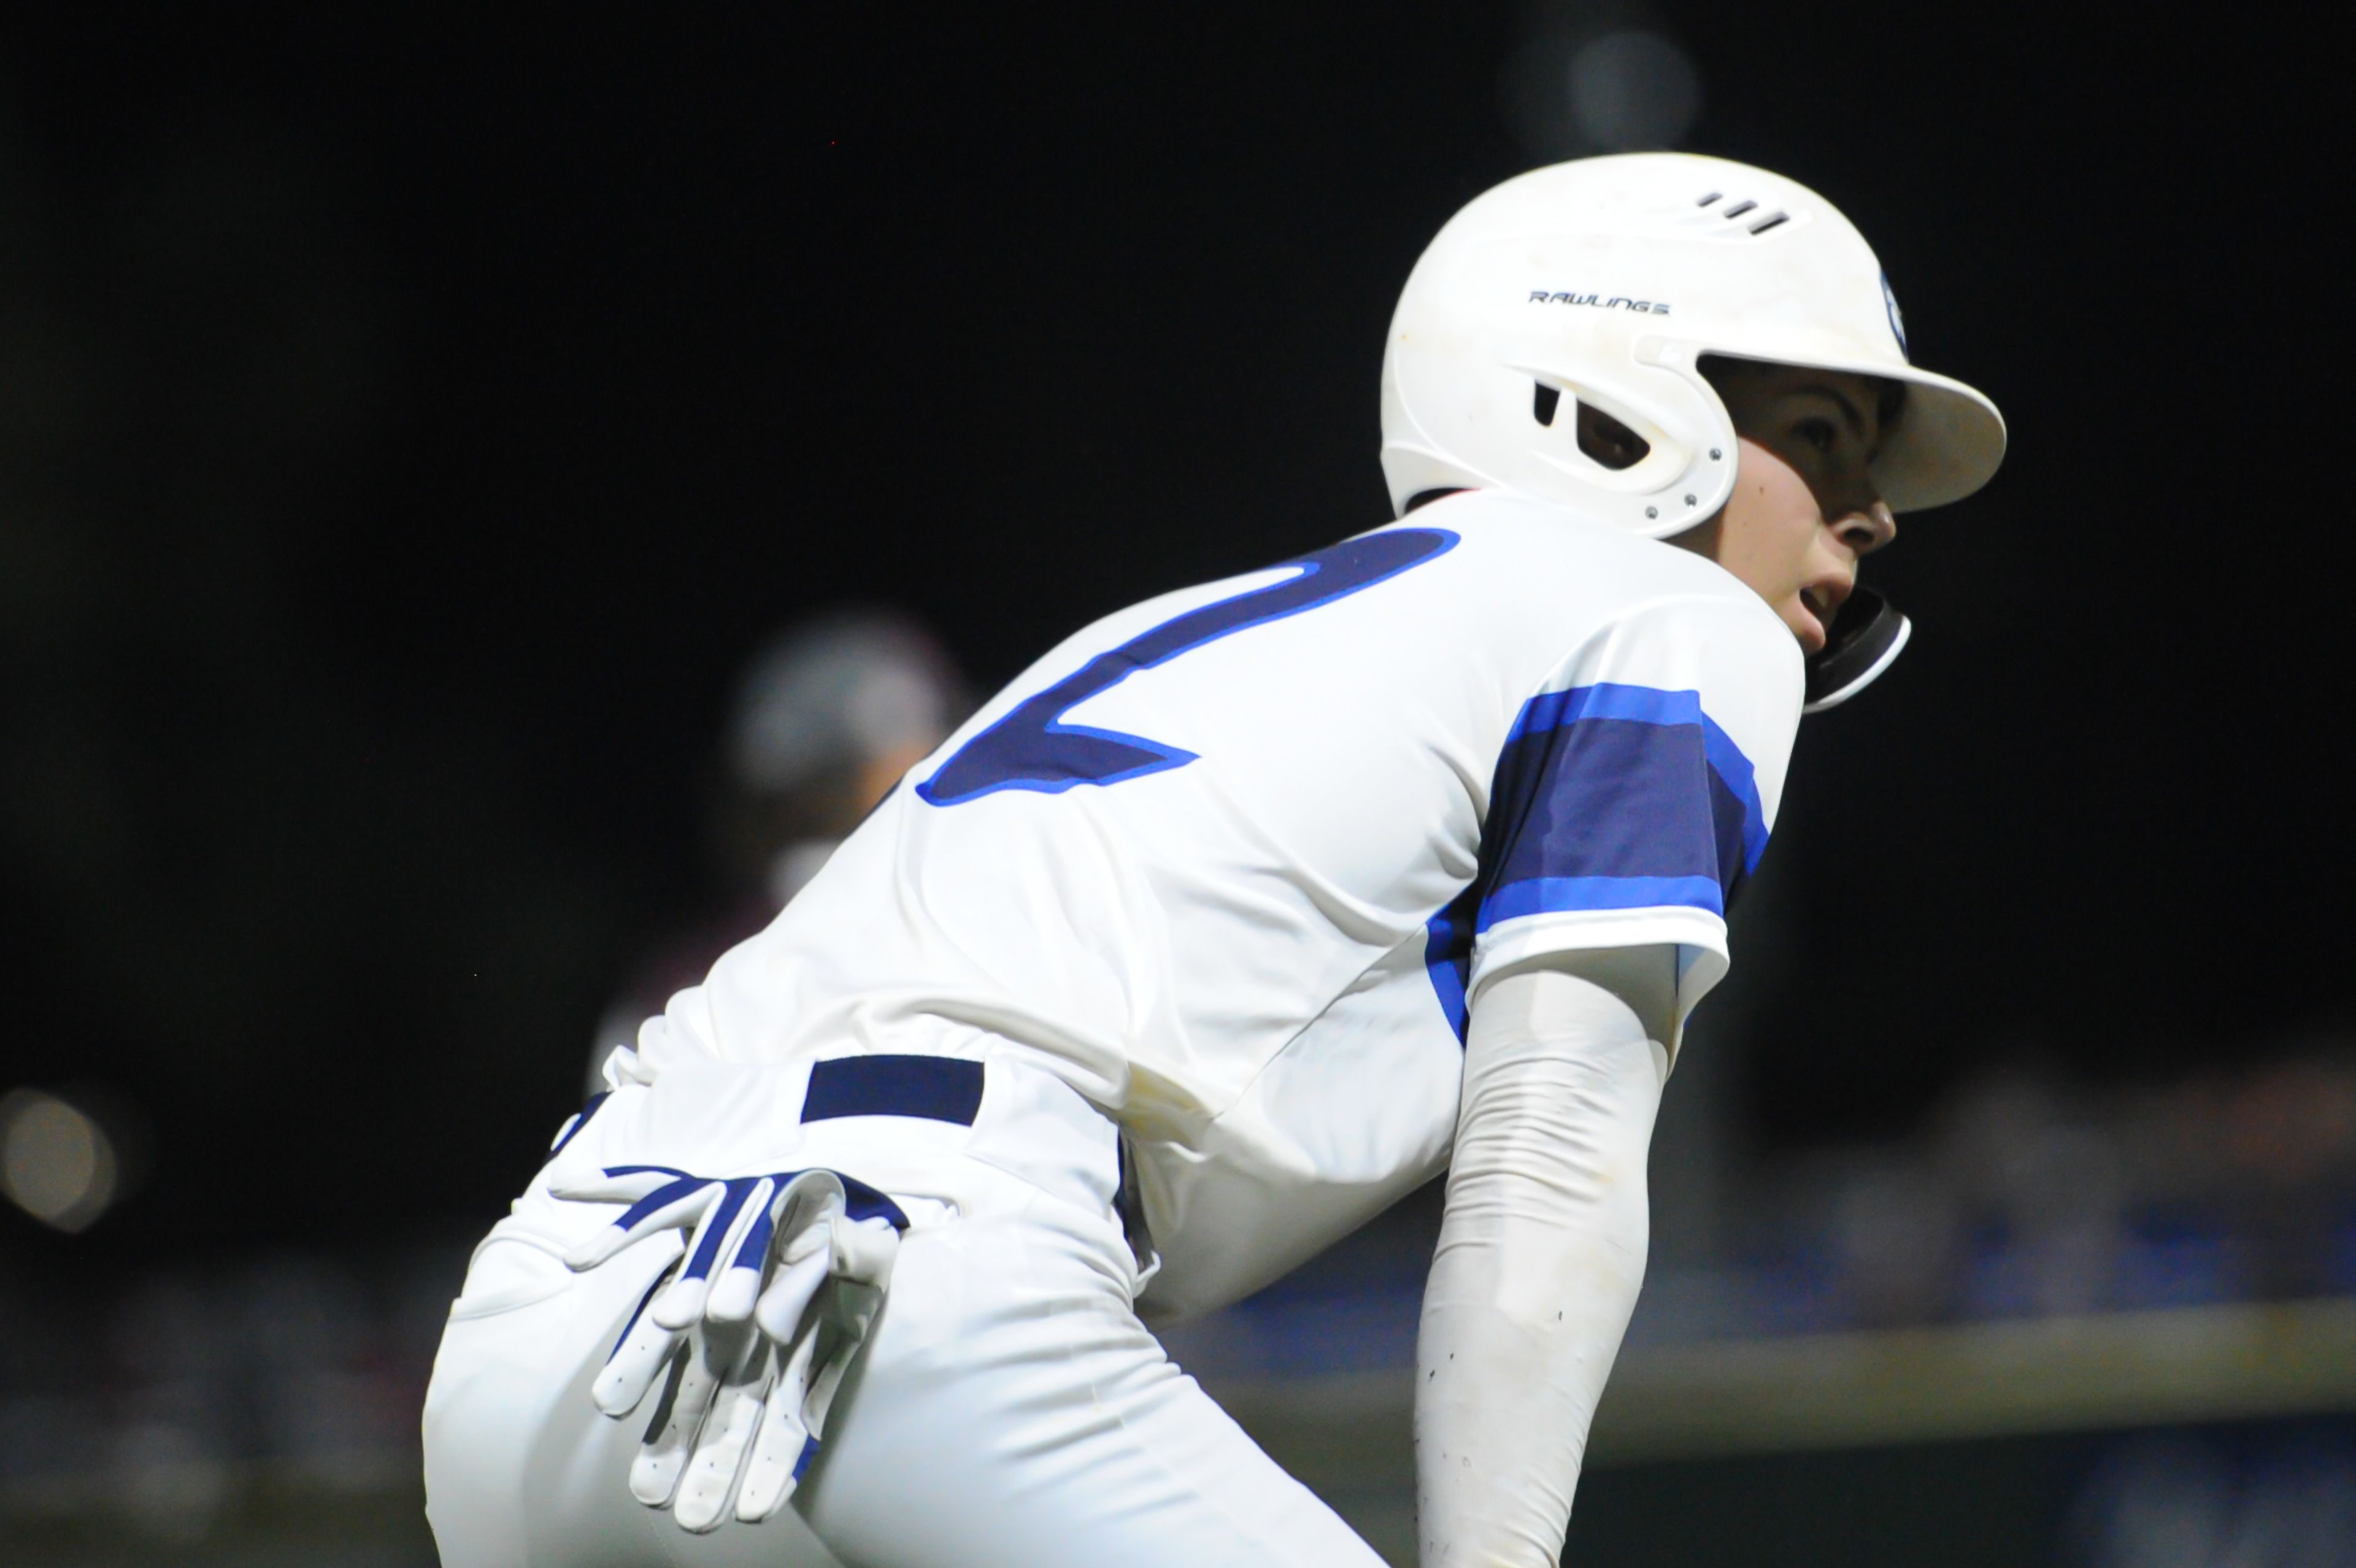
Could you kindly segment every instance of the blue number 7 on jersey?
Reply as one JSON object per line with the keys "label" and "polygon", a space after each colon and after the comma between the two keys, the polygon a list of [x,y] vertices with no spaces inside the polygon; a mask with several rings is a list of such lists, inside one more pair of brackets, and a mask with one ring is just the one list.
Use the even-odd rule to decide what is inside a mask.
{"label": "blue number 7 on jersey", "polygon": [[1449,550],[1460,536],[1436,528],[1384,530],[1344,541],[1284,564],[1299,569],[1296,576],[1185,613],[1092,658],[1076,672],[1027,699],[961,747],[916,793],[934,806],[955,805],[1006,788],[1056,794],[1081,784],[1106,785],[1184,765],[1196,754],[1140,736],[1061,722],[1062,714],[1144,669],[1150,669],[1226,635],[1310,610],[1364,590]]}

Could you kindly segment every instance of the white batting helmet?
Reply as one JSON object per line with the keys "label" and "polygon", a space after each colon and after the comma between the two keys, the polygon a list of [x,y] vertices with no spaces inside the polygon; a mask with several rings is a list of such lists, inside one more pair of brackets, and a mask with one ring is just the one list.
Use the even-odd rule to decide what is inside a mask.
{"label": "white batting helmet", "polygon": [[[1737,433],[1722,403],[1697,367],[1704,353],[1850,371],[1905,383],[1908,395],[1871,468],[1884,500],[1901,513],[1965,497],[1992,476],[2005,451],[2005,424],[1991,401],[1974,389],[1909,365],[1901,315],[1876,258],[1856,229],[1825,199],[1793,181],[1741,163],[1664,152],[1591,158],[1540,168],[1497,186],[1462,208],[1428,246],[1405,287],[1391,325],[1382,376],[1383,464],[1397,510],[1429,490],[1497,486],[1550,498],[1648,537],[1667,537],[1708,519],[1732,493]],[[1642,442],[1592,456],[1578,440],[1578,404],[1614,418]]]}

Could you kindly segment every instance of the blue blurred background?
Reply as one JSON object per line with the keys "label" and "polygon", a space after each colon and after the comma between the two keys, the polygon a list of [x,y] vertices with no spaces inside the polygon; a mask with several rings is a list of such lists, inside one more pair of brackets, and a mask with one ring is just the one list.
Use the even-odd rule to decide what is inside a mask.
{"label": "blue blurred background", "polygon": [[[2341,828],[2350,536],[2329,453],[2345,445],[2333,53],[2297,15],[1586,3],[1435,6],[1305,3],[1244,9],[669,14],[630,27],[565,10],[18,6],[0,16],[0,1557],[13,1563],[423,1564],[415,1417],[442,1314],[473,1244],[577,1101],[592,1053],[774,911],[911,753],[1066,632],[1130,600],[1275,560],[1383,520],[1373,389],[1389,304],[1423,241],[1463,199],[1534,163],[1616,148],[1681,146],[1766,163],[1824,190],[1874,239],[1925,361],[1989,389],[2014,422],[2014,455],[1983,496],[1914,521],[1876,571],[1921,630],[1887,685],[1804,728],[1777,842],[1736,922],[1736,976],[1698,1018],[1655,1143],[1654,1264],[1580,1494],[1569,1562],[2265,1566],[2356,1563],[2356,1019],[2337,959],[2355,854]],[[1167,1335],[1175,1354],[1398,1562],[1411,1553],[1407,1365],[1438,1205],[1430,1190],[1251,1303]]]}

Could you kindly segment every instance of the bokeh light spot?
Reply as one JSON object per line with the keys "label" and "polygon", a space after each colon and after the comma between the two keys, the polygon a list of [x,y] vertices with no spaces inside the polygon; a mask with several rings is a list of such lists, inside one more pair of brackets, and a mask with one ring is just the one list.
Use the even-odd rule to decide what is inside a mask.
{"label": "bokeh light spot", "polygon": [[1581,46],[1571,59],[1568,74],[1569,101],[1578,130],[1588,144],[1606,153],[1676,147],[1690,127],[1700,107],[1700,79],[1689,56],[1675,40],[1653,31],[1631,29],[1608,33]]}
{"label": "bokeh light spot", "polygon": [[95,1120],[67,1102],[38,1091],[20,1088],[0,1097],[0,1192],[41,1222],[69,1232],[82,1231],[102,1214],[117,1193],[118,1162],[112,1141]]}

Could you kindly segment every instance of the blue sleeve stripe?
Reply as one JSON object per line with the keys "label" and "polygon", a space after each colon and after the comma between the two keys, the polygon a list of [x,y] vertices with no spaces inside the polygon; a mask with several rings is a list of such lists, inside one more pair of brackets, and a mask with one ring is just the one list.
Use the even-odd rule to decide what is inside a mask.
{"label": "blue sleeve stripe", "polygon": [[1691,725],[1701,729],[1708,761],[1744,808],[1745,872],[1754,871],[1770,837],[1751,763],[1730,736],[1704,712],[1699,692],[1687,689],[1672,690],[1603,681],[1594,685],[1541,694],[1526,703],[1506,738],[1507,750],[1529,735],[1570,725],[1584,720],[1618,720],[1667,726]]}
{"label": "blue sleeve stripe", "polygon": [[1716,878],[1702,876],[1585,876],[1536,878],[1512,883],[1499,889],[1480,905],[1475,932],[1483,933],[1498,923],[1543,913],[1579,911],[1619,911],[1670,906],[1698,907],[1722,917],[1725,912],[1721,887]]}
{"label": "blue sleeve stripe", "polygon": [[1526,703],[1507,737],[1508,743],[1528,733],[1557,728],[1586,718],[1623,720],[1657,724],[1697,724],[1706,722],[1697,691],[1671,690],[1614,683],[1598,683],[1591,686],[1540,694]]}
{"label": "blue sleeve stripe", "polygon": [[1743,834],[1746,874],[1755,871],[1770,837],[1752,765],[1730,737],[1705,715],[1702,719],[1705,750],[1711,767],[1743,806]]}
{"label": "blue sleeve stripe", "polygon": [[1760,859],[1769,835],[1753,765],[1729,734],[1703,711],[1701,693],[1606,682],[1541,694],[1526,701],[1509,731],[1494,772],[1475,878],[1429,922],[1424,954],[1439,1008],[1462,1039],[1465,1029],[1465,990],[1475,937],[1505,922],[1551,912],[1694,908],[1722,918]]}
{"label": "blue sleeve stripe", "polygon": [[1425,964],[1436,997],[1446,1019],[1461,1041],[1465,1036],[1468,1012],[1465,986],[1469,976],[1470,933],[1460,931],[1456,912],[1461,898],[1436,913],[1427,924]]}

